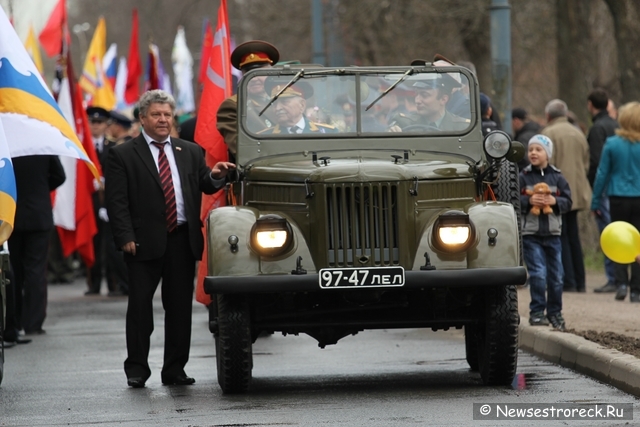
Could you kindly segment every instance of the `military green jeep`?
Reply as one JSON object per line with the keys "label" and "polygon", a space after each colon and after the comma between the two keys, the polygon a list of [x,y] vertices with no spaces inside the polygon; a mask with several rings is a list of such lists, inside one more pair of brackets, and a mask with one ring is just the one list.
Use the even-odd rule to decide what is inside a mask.
{"label": "military green jeep", "polygon": [[408,67],[335,68],[290,66],[253,70],[243,78],[238,91],[237,175],[228,192],[235,205],[215,209],[208,215],[208,273],[204,288],[212,297],[209,327],[215,338],[218,381],[224,393],[243,392],[250,388],[252,369],[252,344],[261,333],[309,334],[323,347],[366,329],[410,328],[465,329],[466,359],[486,384],[510,384],[517,369],[518,318],[516,285],[525,283],[526,273],[521,260],[520,211],[517,162],[523,155],[522,143],[512,142],[507,134],[497,130],[483,138],[479,110],[479,92],[476,77],[462,66],[436,67],[430,64]]}

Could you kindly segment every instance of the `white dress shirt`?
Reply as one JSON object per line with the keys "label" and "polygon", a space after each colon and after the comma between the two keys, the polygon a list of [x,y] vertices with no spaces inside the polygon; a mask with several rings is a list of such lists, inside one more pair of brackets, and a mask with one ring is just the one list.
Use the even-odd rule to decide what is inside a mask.
{"label": "white dress shirt", "polygon": [[95,146],[98,153],[102,153],[102,152],[104,148],[104,136],[101,136],[97,138],[93,138],[94,146]]}
{"label": "white dress shirt", "polygon": [[147,134],[142,129],[142,134],[148,144],[159,173],[159,165],[158,161],[159,155],[159,148],[152,144],[152,142],[164,143],[164,151],[170,166],[174,189],[176,202],[177,216],[177,221],[178,225],[186,223],[187,219],[185,213],[184,201],[182,192],[180,176],[175,159],[170,137],[168,137],[161,141],[155,141]]}
{"label": "white dress shirt", "polygon": [[305,127],[305,121],[303,116],[296,124],[297,128],[295,132],[291,132],[291,128],[293,127],[290,127],[287,129],[289,133],[298,133],[298,134],[302,133]]}

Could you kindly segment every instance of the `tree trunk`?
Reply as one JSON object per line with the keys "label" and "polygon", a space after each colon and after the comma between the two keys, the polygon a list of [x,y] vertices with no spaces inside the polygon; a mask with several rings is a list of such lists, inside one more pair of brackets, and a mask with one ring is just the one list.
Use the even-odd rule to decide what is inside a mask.
{"label": "tree trunk", "polygon": [[570,110],[574,112],[580,121],[587,124],[591,121],[586,107],[587,103],[587,95],[592,88],[597,72],[594,50],[591,46],[591,40],[589,31],[590,25],[589,21],[591,6],[591,2],[579,0],[557,0],[557,65],[559,81],[559,98],[566,102]]}
{"label": "tree trunk", "polygon": [[612,15],[614,23],[615,32],[615,36],[618,52],[618,68],[622,93],[622,102],[627,102],[640,99],[640,53],[638,50],[638,41],[640,37],[640,26],[637,21],[640,17],[640,7],[635,0],[605,0]]}

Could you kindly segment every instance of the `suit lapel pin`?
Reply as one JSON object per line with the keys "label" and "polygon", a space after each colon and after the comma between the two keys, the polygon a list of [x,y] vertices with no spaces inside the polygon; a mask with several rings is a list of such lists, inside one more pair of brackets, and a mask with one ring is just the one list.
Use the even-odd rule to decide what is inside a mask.
{"label": "suit lapel pin", "polygon": [[176,146],[176,150],[178,151],[181,151],[182,149],[182,148],[178,146],[177,148]]}

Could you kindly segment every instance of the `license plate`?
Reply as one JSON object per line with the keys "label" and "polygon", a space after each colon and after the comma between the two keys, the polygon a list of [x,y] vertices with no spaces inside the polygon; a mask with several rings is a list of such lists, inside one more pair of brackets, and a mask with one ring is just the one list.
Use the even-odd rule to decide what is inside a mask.
{"label": "license plate", "polygon": [[382,287],[396,287],[403,286],[405,282],[405,276],[403,267],[370,267],[366,268],[323,269],[319,271],[319,284],[322,289],[347,288]]}

